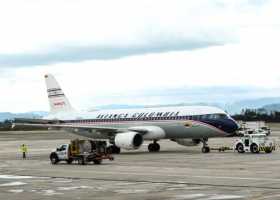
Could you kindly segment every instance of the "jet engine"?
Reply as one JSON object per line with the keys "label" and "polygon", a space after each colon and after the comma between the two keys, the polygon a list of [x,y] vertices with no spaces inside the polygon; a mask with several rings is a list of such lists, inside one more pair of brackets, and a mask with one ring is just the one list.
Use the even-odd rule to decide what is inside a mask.
{"label": "jet engine", "polygon": [[137,149],[142,145],[143,141],[143,136],[140,134],[136,132],[131,131],[131,132],[118,133],[115,137],[114,141],[116,146],[123,148],[128,150]]}
{"label": "jet engine", "polygon": [[181,145],[186,146],[194,146],[198,145],[201,141],[200,139],[174,139],[176,140],[171,140]]}

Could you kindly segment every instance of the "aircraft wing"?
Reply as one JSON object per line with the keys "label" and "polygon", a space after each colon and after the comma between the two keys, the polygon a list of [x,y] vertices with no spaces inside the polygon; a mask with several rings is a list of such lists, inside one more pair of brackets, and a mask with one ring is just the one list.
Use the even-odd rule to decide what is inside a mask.
{"label": "aircraft wing", "polygon": [[15,122],[17,123],[13,123],[12,127],[32,127],[45,128],[64,129],[69,129],[88,130],[88,131],[92,130],[100,132],[109,133],[113,133],[113,134],[130,131],[134,131],[143,134],[147,133],[147,130],[137,129],[137,130],[126,128],[119,128],[103,126],[82,125],[64,124],[59,123],[55,124],[43,123],[19,123]]}

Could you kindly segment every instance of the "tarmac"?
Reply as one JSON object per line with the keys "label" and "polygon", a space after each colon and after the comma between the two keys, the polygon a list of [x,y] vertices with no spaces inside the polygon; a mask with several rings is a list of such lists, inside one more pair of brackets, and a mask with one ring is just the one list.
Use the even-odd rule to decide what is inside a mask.
{"label": "tarmac", "polygon": [[[76,164],[69,165],[64,163],[57,165],[51,165],[49,159],[49,153],[58,146],[79,137],[68,133],[52,131],[41,131],[39,132],[0,132],[0,199],[19,200],[26,199],[30,200],[45,199],[84,199],[104,199],[108,200],[133,199],[161,200],[170,199],[182,200],[186,199],[207,200],[267,199],[272,200],[280,199],[280,154],[279,149],[270,154],[253,154],[249,153],[241,154],[231,151],[222,152],[214,151],[208,154],[201,153],[201,146],[193,147],[184,147],[168,140],[160,141],[161,151],[157,153],[148,153],[146,143],[137,151],[124,151],[118,155],[114,155],[115,161],[105,161],[100,165],[88,165],[84,166]],[[218,138],[209,140],[210,147],[232,146],[234,138]],[[272,136],[279,144],[280,138],[280,124],[272,124]],[[28,160],[22,160],[19,148],[21,144],[25,144],[29,146]]]}

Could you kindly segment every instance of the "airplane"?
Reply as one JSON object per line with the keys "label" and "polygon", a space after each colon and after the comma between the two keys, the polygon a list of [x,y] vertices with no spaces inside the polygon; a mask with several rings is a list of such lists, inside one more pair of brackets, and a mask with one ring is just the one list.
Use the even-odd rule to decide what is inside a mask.
{"label": "airplane", "polygon": [[158,141],[162,139],[169,139],[181,145],[188,146],[195,146],[202,143],[202,153],[210,153],[210,148],[208,144],[208,138],[233,136],[238,128],[238,123],[224,111],[216,107],[204,106],[189,106],[167,107],[154,107],[138,109],[128,109],[100,110],[89,112],[77,112],[71,105],[68,99],[52,74],[46,74],[45,78],[50,109],[50,114],[42,120],[35,122],[15,122],[14,126],[22,126],[45,127],[51,129],[62,129],[81,136],[96,139],[108,139],[110,144],[108,148],[112,153],[120,153],[121,149],[132,150],[139,149],[145,140],[152,141],[148,146],[148,152],[157,152],[161,150]]}

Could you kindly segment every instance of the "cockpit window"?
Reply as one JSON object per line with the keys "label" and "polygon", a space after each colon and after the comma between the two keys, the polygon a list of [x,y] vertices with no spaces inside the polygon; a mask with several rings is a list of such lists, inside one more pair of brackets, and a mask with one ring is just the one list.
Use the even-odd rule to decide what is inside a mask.
{"label": "cockpit window", "polygon": [[225,114],[216,114],[218,115],[218,119],[227,119],[229,117]]}
{"label": "cockpit window", "polygon": [[229,117],[225,114],[208,114],[206,115],[205,115],[201,118],[206,119],[226,119]]}

